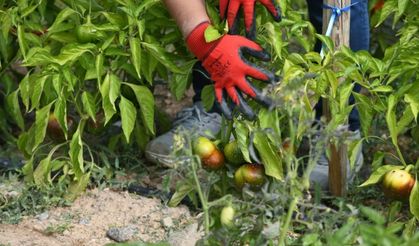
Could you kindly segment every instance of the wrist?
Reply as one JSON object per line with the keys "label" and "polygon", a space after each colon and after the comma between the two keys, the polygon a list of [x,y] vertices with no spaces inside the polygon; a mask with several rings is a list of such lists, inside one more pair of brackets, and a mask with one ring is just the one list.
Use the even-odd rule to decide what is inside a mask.
{"label": "wrist", "polygon": [[211,24],[207,21],[202,23],[201,23],[193,29],[187,37],[186,40],[187,45],[190,50],[199,60],[203,61],[212,50],[216,47],[220,40],[215,40],[211,42],[206,42],[205,37],[205,31],[210,25]]}

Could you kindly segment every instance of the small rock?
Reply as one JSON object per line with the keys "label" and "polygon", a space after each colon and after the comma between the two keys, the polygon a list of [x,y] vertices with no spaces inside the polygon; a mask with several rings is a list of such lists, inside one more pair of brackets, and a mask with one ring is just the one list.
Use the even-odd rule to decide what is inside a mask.
{"label": "small rock", "polygon": [[82,218],[79,220],[79,224],[86,225],[90,223],[90,221],[86,218]]}
{"label": "small rock", "polygon": [[188,226],[182,230],[173,232],[169,234],[169,236],[167,240],[168,241],[170,245],[171,245],[194,246],[200,238],[201,239],[204,235],[204,234],[202,230],[198,230],[198,225],[197,223],[193,223]]}
{"label": "small rock", "polygon": [[162,224],[165,228],[169,228],[173,227],[174,223],[173,225],[173,221],[171,217],[165,217],[164,219],[163,217]]}
{"label": "small rock", "polygon": [[44,221],[48,219],[49,218],[49,214],[48,212],[44,212],[42,213],[37,215],[36,218],[40,221]]}
{"label": "small rock", "polygon": [[106,234],[109,238],[117,242],[124,242],[129,240],[133,238],[133,237],[137,232],[137,228],[131,225],[132,226],[122,227],[114,227],[109,229]]}

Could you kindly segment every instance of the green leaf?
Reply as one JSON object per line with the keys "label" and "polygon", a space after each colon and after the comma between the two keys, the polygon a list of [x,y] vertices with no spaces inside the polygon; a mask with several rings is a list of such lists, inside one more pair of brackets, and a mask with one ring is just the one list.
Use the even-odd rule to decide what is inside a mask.
{"label": "green leaf", "polygon": [[90,179],[90,172],[88,172],[79,177],[78,179],[72,182],[69,186],[66,195],[65,194],[64,198],[70,201],[73,201],[86,190],[87,185],[88,186]]}
{"label": "green leaf", "polygon": [[209,25],[204,32],[204,37],[206,42],[209,43],[214,41],[220,39],[223,35],[219,33],[219,32],[214,26],[210,25]]}
{"label": "green leaf", "polygon": [[378,86],[370,90],[374,92],[389,93],[394,91],[394,90],[391,86],[387,85],[380,85],[382,86]]}
{"label": "green leaf", "polygon": [[67,7],[62,10],[61,11],[57,16],[54,21],[54,23],[50,26],[48,30],[48,34],[52,34],[52,33],[56,32],[59,26],[59,24],[66,20],[68,17],[74,14],[77,14],[77,12],[70,8]]}
{"label": "green leaf", "polygon": [[357,93],[353,92],[353,94],[357,104],[356,106],[359,112],[360,116],[361,128],[364,136],[368,136],[369,134],[369,130],[371,126],[373,118],[373,114],[374,112],[372,107],[371,106],[371,100],[367,96]]}
{"label": "green leaf", "polygon": [[40,143],[42,143],[44,139],[46,134],[46,130],[48,123],[49,116],[51,109],[51,107],[54,102],[51,102],[51,103],[36,111],[36,115],[34,133],[35,133],[34,138],[34,144],[32,147],[32,151],[33,151],[38,147]]}
{"label": "green leaf", "polygon": [[82,99],[83,107],[85,111],[89,116],[92,120],[96,122],[95,116],[96,110],[96,106],[94,98],[89,92],[85,91],[82,94]]}
{"label": "green leaf", "polygon": [[397,103],[396,98],[394,95],[390,95],[388,99],[388,106],[386,116],[386,120],[393,144],[396,146],[398,141],[397,138],[397,124],[396,120],[395,107]]}
{"label": "green leaf", "polygon": [[68,133],[67,114],[67,103],[65,99],[61,97],[59,97],[56,102],[55,104],[54,111],[54,115],[55,115],[60,126],[64,133],[65,137],[66,140],[67,138]]}
{"label": "green leaf", "polygon": [[141,42],[141,45],[156,59],[170,70],[175,73],[185,73],[184,71],[180,70],[176,64],[170,59],[168,57],[164,49],[161,47],[155,44],[151,43]]}
{"label": "green leaf", "polygon": [[72,139],[70,145],[69,154],[72,165],[72,168],[76,177],[76,178],[80,179],[83,176],[84,172],[84,167],[83,148],[83,144],[80,133],[82,125],[83,124],[79,124],[78,128],[72,137]]}
{"label": "green leaf", "polygon": [[57,63],[62,66],[68,63],[70,63],[76,60],[86,52],[90,52],[97,47],[95,45],[91,43],[86,43],[88,44],[70,44],[62,48],[60,54],[56,57],[54,58],[54,62]]}
{"label": "green leaf", "polygon": [[322,43],[325,47],[326,48],[325,53],[328,49],[328,51],[332,51],[334,50],[334,46],[333,42],[331,38],[323,35],[317,34],[316,35],[316,36]]}
{"label": "green leaf", "polygon": [[138,38],[132,37],[134,38],[130,38],[129,41],[131,52],[131,61],[134,66],[136,71],[139,78],[141,78],[141,63],[142,55],[141,57],[142,49],[140,44],[140,40]]}
{"label": "green leaf", "polygon": [[248,147],[249,146],[248,139],[249,130],[248,129],[244,123],[236,121],[235,124],[236,128],[235,129],[236,134],[235,137],[238,143],[240,149],[246,162],[250,163],[253,161],[251,161],[249,152]]}
{"label": "green leaf", "polygon": [[133,84],[129,83],[123,83],[125,84],[131,87],[131,88],[134,92],[137,100],[140,105],[140,109],[143,122],[144,125],[146,126],[150,133],[154,134],[155,133],[154,126],[154,113],[155,115],[154,108],[155,104],[154,97],[152,93],[147,87]]}
{"label": "green leaf", "polygon": [[259,153],[263,163],[265,170],[266,175],[273,177],[279,180],[283,180],[284,176],[282,164],[282,161],[279,155],[277,150],[271,145],[267,136],[262,132],[257,132],[254,136],[254,142],[255,146]]}
{"label": "green leaf", "polygon": [[404,15],[402,14],[406,11],[406,7],[407,7],[409,2],[411,1],[409,0],[400,0],[396,1],[398,2],[398,16]]}
{"label": "green leaf", "polygon": [[97,80],[100,85],[101,81],[101,78],[103,74],[104,70],[103,71],[104,61],[104,57],[103,53],[99,53],[96,57],[95,64]]}
{"label": "green leaf", "polygon": [[28,159],[22,168],[22,172],[24,175],[25,176],[24,179],[26,183],[32,183],[34,181],[33,172],[33,155],[29,160]]}
{"label": "green leaf", "polygon": [[34,80],[32,80],[31,91],[31,97],[30,95],[31,101],[31,107],[30,111],[31,111],[36,108],[38,108],[42,94],[44,90],[44,87],[45,83],[49,77],[48,75],[44,76],[43,76]]}
{"label": "green leaf", "polygon": [[24,78],[23,78],[19,84],[19,89],[21,98],[26,110],[27,113],[29,111],[30,101],[30,96],[32,92],[30,88],[29,73],[27,73]]}
{"label": "green leaf", "polygon": [[27,44],[26,41],[24,37],[25,35],[23,27],[20,25],[18,25],[17,29],[18,41],[20,50],[24,58],[25,61],[26,59]]}
{"label": "green leaf", "polygon": [[20,109],[19,100],[18,96],[19,90],[15,90],[15,91],[8,95],[7,94],[6,101],[6,105],[9,113],[12,117],[14,121],[19,127],[22,131],[23,131],[25,127],[23,117]]}
{"label": "green leaf", "polygon": [[213,106],[215,101],[215,97],[214,86],[212,85],[207,85],[202,89],[201,96],[201,100],[205,109],[205,110],[209,111]]}
{"label": "green leaf", "polygon": [[386,221],[385,217],[378,211],[372,208],[364,206],[361,206],[360,209],[361,213],[365,215],[369,220],[379,225],[383,225]]}
{"label": "green leaf", "polygon": [[51,159],[51,155],[48,155],[47,157],[40,161],[40,162],[36,168],[33,173],[34,181],[35,184],[39,187],[41,187],[45,185],[51,181],[50,179]]}
{"label": "green leaf", "polygon": [[122,127],[127,143],[129,143],[130,137],[131,134],[134,128],[136,119],[137,112],[135,107],[133,103],[127,99],[125,97],[121,96],[121,100],[119,105],[121,117]]}
{"label": "green leaf", "polygon": [[381,181],[382,177],[388,172],[392,170],[395,170],[404,168],[403,166],[385,165],[378,168],[378,169],[374,171],[366,181],[360,185],[358,186],[361,187],[365,187],[371,185],[376,184]]}
{"label": "green leaf", "polygon": [[325,77],[324,78],[327,82],[329,84],[332,97],[335,98],[337,93],[337,90],[339,83],[334,71],[327,69],[324,74]]}
{"label": "green leaf", "polygon": [[188,194],[194,190],[194,186],[186,182],[182,182],[181,184],[177,186],[176,191],[171,198],[168,204],[168,206],[173,207],[177,206]]}
{"label": "green leaf", "polygon": [[409,199],[410,211],[416,218],[417,219],[419,219],[419,190],[418,181],[416,180],[415,184],[411,191]]}
{"label": "green leaf", "polygon": [[99,88],[102,96],[102,105],[105,115],[105,124],[109,121],[116,112],[116,108],[115,103],[116,100],[120,94],[120,90],[121,82],[119,78],[115,75],[108,73],[105,78],[102,84]]}
{"label": "green leaf", "polygon": [[351,95],[354,84],[352,83],[341,83],[339,90],[339,108],[340,112],[346,111],[344,110],[348,108],[348,103],[350,95]]}
{"label": "green leaf", "polygon": [[419,81],[416,81],[404,96],[404,98],[405,102],[409,104],[411,108],[412,112],[414,116],[415,121],[417,121],[417,117],[419,112]]}

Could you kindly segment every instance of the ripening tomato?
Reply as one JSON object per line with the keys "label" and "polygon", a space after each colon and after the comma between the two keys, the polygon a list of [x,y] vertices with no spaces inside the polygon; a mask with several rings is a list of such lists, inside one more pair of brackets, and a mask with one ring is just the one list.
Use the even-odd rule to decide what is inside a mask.
{"label": "ripening tomato", "polygon": [[207,158],[203,158],[202,160],[203,166],[209,169],[215,170],[219,169],[224,166],[224,157],[223,153],[219,150],[215,148],[211,155]]}
{"label": "ripening tomato", "polygon": [[252,186],[258,186],[262,185],[265,181],[264,166],[260,164],[253,164],[249,163],[242,166],[237,170],[236,170],[234,178],[236,186],[240,188],[246,183]]}
{"label": "ripening tomato", "polygon": [[193,142],[193,150],[195,154],[196,154],[202,159],[208,158],[214,151],[216,148],[216,147],[212,141],[205,137],[201,137],[203,136],[199,137]]}
{"label": "ripening tomato", "polygon": [[384,177],[382,181],[382,186],[385,196],[392,199],[404,201],[409,199],[410,193],[415,183],[415,180],[410,173],[404,170],[392,170],[387,172]]}
{"label": "ripening tomato", "polygon": [[[51,112],[48,119],[47,130],[47,134],[54,140],[59,141],[63,141],[65,140],[65,136],[63,131],[60,126],[60,125],[56,116],[53,112]],[[75,124],[74,120],[71,116],[67,116],[67,124],[69,131],[68,131],[70,135],[75,131]]]}

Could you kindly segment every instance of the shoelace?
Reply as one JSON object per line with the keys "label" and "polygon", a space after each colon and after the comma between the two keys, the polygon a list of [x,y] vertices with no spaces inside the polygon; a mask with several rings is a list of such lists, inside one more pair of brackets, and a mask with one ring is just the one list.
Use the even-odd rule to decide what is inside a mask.
{"label": "shoelace", "polygon": [[198,121],[201,127],[205,125],[205,123],[210,123],[214,117],[220,117],[216,114],[211,114],[204,111],[200,109],[200,107],[196,105],[191,106],[193,107],[183,109],[183,110],[179,112],[173,124],[174,126],[185,125],[183,126],[188,127],[197,126],[196,122]]}

